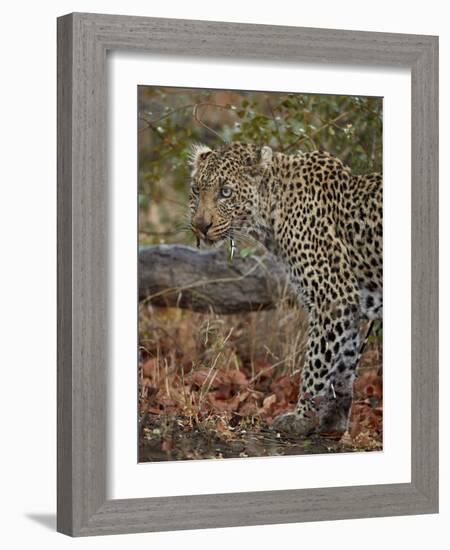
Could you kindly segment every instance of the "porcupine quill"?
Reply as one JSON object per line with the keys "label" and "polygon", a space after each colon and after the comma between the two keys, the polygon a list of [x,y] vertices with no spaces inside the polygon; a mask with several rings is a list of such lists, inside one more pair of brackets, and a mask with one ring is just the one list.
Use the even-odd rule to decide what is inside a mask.
{"label": "porcupine quill", "polygon": [[237,249],[233,238],[231,236],[230,238],[230,260],[232,260],[234,256],[235,252]]}

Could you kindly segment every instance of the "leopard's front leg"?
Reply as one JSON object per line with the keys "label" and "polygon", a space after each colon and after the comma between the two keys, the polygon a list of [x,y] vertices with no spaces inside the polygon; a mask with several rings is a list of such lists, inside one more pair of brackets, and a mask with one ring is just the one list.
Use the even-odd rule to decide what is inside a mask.
{"label": "leopard's front leg", "polygon": [[[282,415],[274,420],[273,426],[275,430],[294,435],[306,435],[312,432],[335,432],[342,433],[346,430],[353,396],[353,385],[359,350],[359,296],[356,283],[351,276],[338,278],[334,286],[325,285],[331,293],[311,308],[307,346],[304,365],[302,371],[299,398],[296,411]],[[343,272],[349,275],[349,270]]]}

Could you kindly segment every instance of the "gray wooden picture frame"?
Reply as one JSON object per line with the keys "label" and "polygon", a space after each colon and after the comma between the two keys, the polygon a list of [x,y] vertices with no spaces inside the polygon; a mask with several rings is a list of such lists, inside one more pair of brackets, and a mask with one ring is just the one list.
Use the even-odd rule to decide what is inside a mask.
{"label": "gray wooden picture frame", "polygon": [[[438,511],[438,37],[289,27],[74,13],[58,18],[58,425],[58,478],[57,531],[76,536],[282,523],[368,517],[434,513]],[[410,68],[412,76],[412,396],[412,478],[410,483],[118,500],[107,500],[107,414],[106,391],[108,364],[108,191],[106,146],[107,98],[106,53],[112,50],[133,50],[140,53],[241,58],[290,62],[309,62]]]}

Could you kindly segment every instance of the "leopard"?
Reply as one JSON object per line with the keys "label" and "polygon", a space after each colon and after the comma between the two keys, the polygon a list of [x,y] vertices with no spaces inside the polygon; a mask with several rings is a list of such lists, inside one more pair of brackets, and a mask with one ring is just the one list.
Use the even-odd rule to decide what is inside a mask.
{"label": "leopard", "polygon": [[383,242],[382,173],[356,174],[336,156],[322,150],[288,153],[274,151],[270,146],[239,142],[231,142],[212,148],[198,143],[192,147],[190,158],[190,187],[189,204],[191,228],[199,241],[207,246],[219,246],[245,234],[263,244],[283,266],[300,305],[306,310],[308,318],[307,338],[301,372],[298,401],[294,410],[285,412],[274,419],[272,428],[286,435],[300,437],[316,433],[344,434],[348,428],[353,396],[353,389],[363,338],[361,327],[382,318]]}

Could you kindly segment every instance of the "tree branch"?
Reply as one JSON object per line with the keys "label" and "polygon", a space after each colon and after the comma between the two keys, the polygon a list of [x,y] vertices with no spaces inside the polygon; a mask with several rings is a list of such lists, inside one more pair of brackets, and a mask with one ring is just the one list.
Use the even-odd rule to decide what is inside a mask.
{"label": "tree branch", "polygon": [[229,314],[274,308],[276,304],[285,293],[288,286],[286,274],[280,264],[270,255],[261,257],[251,256],[244,259],[237,257],[231,262],[227,260],[225,252],[221,250],[202,250],[180,245],[159,245],[142,248],[139,253],[139,299],[160,307],[179,307],[201,312],[213,310],[217,313]]}

